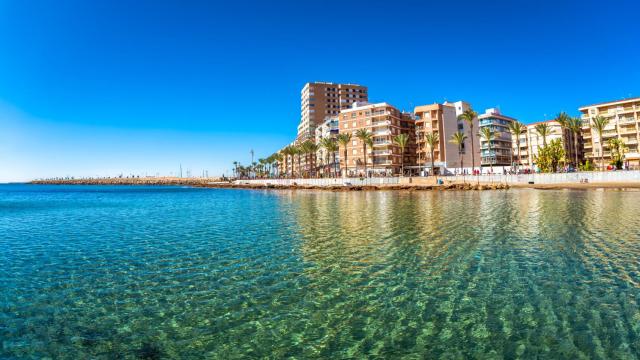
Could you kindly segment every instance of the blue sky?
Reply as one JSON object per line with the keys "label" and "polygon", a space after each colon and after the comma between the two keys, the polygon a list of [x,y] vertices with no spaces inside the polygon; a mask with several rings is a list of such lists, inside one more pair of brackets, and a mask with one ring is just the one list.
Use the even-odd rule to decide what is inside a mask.
{"label": "blue sky", "polygon": [[86,176],[128,174],[168,174],[177,172],[180,165],[196,174],[208,169],[210,174],[228,173],[233,161],[250,162],[249,149],[255,149],[256,157],[267,156],[293,139],[299,119],[299,91],[307,81],[353,82],[368,86],[371,101],[386,101],[408,111],[415,105],[461,99],[471,102],[478,112],[497,105],[503,112],[526,123],[543,120],[563,110],[576,115],[579,105],[640,95],[640,28],[637,24],[639,1],[375,1],[351,3],[339,1],[306,2],[298,1],[14,1],[0,0],[0,181],[18,181],[51,176]]}

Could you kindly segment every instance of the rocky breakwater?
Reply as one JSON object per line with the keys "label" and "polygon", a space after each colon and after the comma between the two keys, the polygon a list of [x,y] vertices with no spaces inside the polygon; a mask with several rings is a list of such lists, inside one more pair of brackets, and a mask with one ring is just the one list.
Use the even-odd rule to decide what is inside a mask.
{"label": "rocky breakwater", "polygon": [[167,177],[131,177],[129,178],[94,178],[72,179],[58,179],[36,180],[29,182],[33,184],[70,185],[159,185],[172,185],[195,186],[202,186],[220,180],[216,178],[189,178]]}

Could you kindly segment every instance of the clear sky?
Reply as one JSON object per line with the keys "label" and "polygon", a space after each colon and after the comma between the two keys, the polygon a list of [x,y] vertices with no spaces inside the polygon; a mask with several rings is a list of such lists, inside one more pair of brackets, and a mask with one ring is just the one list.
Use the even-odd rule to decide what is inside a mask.
{"label": "clear sky", "polygon": [[505,113],[527,123],[547,119],[564,110],[575,116],[580,105],[640,95],[640,2],[636,1],[359,1],[143,1],[86,0],[44,1],[0,0],[0,182],[66,175],[85,176],[128,174],[175,174],[181,166],[194,174],[229,174],[233,160],[250,163],[249,149],[255,149],[256,158],[267,156],[293,139],[299,119],[301,87],[308,81],[352,82],[368,86],[370,101],[386,101],[406,111],[416,105],[451,100],[468,100],[478,111],[497,106]]}

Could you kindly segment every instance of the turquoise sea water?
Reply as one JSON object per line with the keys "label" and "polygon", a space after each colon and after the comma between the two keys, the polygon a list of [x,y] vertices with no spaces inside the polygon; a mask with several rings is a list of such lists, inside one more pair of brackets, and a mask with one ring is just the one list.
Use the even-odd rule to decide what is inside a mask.
{"label": "turquoise sea water", "polygon": [[632,359],[640,357],[640,192],[515,190],[492,192],[315,192],[196,189],[172,187],[122,187],[2,185],[0,193],[0,358],[104,359],[167,358],[446,358],[555,358]]}

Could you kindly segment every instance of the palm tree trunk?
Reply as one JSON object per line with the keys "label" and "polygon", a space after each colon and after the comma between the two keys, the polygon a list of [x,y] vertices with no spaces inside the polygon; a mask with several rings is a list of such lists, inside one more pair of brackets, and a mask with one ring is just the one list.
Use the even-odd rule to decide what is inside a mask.
{"label": "palm tree trunk", "polygon": [[463,184],[464,182],[463,164],[463,156],[462,152],[461,145],[459,145],[459,149],[460,165],[460,175],[462,175],[463,177]]}
{"label": "palm tree trunk", "polygon": [[438,179],[435,170],[435,164],[434,151],[432,148],[431,153],[431,155],[432,171],[436,181],[436,184]]}
{"label": "palm tree trunk", "polygon": [[[472,152],[472,164],[471,168],[472,172],[472,176],[475,169],[475,151],[474,140],[473,129],[473,125],[474,124],[470,123],[470,136]],[[479,185],[479,176],[477,176],[477,181]]]}
{"label": "palm tree trunk", "polygon": [[574,142],[573,143],[574,147],[575,165],[576,169],[577,169],[579,165],[578,162],[578,134],[574,132],[573,134],[574,138]]}
{"label": "palm tree trunk", "polygon": [[[493,174],[493,162],[494,161],[490,160],[490,173]],[[491,154],[491,150],[490,141],[488,141],[488,150],[489,154]]]}
{"label": "palm tree trunk", "polygon": [[326,169],[328,173],[329,177],[331,177],[331,173],[330,158],[330,154],[327,150],[326,161],[326,165],[327,163]]}
{"label": "palm tree trunk", "polygon": [[518,166],[516,172],[517,174],[519,171],[519,166],[522,164],[521,159],[521,154],[520,143],[519,136],[517,141],[518,153]]}
{"label": "palm tree trunk", "polygon": [[344,173],[344,177],[347,177],[348,173],[348,168],[347,153],[347,149],[345,144],[344,158],[345,166]]}
{"label": "palm tree trunk", "polygon": [[363,153],[364,161],[364,166],[365,178],[369,177],[368,176],[367,169],[367,156],[366,151],[367,147],[365,143],[363,146],[364,155]]}
{"label": "palm tree trunk", "polygon": [[601,149],[601,166],[603,172],[605,170],[604,165],[604,152],[602,140],[602,137],[600,137],[600,141],[601,141],[600,145]]}
{"label": "palm tree trunk", "polygon": [[401,151],[401,175],[403,178],[404,174],[404,148],[402,148]]}

